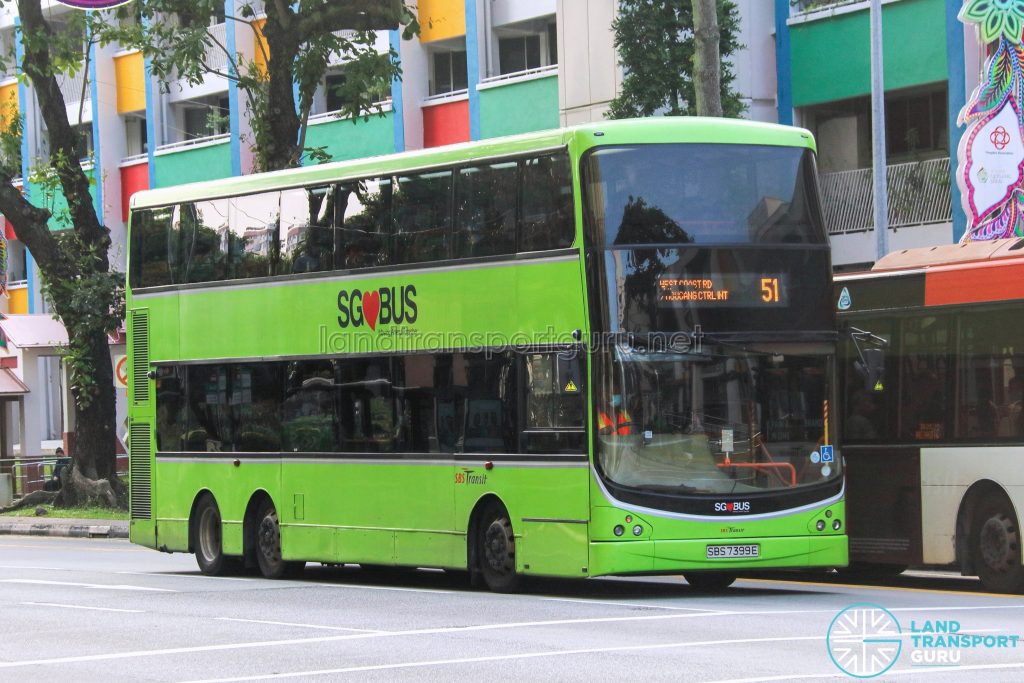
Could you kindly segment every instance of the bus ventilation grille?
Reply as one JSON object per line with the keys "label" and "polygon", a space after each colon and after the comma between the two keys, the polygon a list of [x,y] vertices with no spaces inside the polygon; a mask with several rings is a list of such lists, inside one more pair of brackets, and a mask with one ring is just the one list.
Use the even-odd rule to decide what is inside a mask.
{"label": "bus ventilation grille", "polygon": [[131,342],[132,358],[132,399],[135,404],[143,404],[149,401],[149,340],[148,311],[137,310],[132,312],[131,332],[132,336]]}
{"label": "bus ventilation grille", "polygon": [[151,519],[151,470],[150,425],[146,423],[132,423],[129,435],[130,509],[130,515],[132,519]]}

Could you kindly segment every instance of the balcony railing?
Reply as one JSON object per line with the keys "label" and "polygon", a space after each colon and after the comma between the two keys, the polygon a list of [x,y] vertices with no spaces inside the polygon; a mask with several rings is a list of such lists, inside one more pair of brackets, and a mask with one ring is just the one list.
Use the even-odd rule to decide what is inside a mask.
{"label": "balcony railing", "polygon": [[213,39],[212,44],[207,47],[206,52],[206,65],[211,69],[217,71],[222,71],[228,69],[228,56],[226,51],[227,45],[227,32],[225,23],[221,23],[210,27],[209,32]]}
{"label": "balcony railing", "polygon": [[73,77],[66,74],[57,74],[56,78],[65,103],[69,104],[81,101],[91,101],[91,89],[85,84],[86,78],[86,69],[80,67]]}
{"label": "balcony railing", "polygon": [[[950,161],[947,157],[932,160],[891,165],[887,167],[888,203],[889,228],[901,228],[919,225],[948,222],[952,220]],[[873,213],[874,209],[872,179],[871,168],[821,174],[820,183],[825,221],[829,234],[835,235],[869,230],[874,228]]]}

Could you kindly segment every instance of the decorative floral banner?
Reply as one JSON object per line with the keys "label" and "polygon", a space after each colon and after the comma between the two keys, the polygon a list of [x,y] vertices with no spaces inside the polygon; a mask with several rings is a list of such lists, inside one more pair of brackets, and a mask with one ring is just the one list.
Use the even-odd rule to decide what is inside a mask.
{"label": "decorative floral banner", "polygon": [[980,83],[959,115],[958,124],[968,126],[958,148],[958,180],[963,208],[968,217],[968,228],[962,241],[987,240],[1024,235],[1024,101],[1024,0],[966,0],[958,17],[962,22],[976,25],[979,38],[989,51]]}

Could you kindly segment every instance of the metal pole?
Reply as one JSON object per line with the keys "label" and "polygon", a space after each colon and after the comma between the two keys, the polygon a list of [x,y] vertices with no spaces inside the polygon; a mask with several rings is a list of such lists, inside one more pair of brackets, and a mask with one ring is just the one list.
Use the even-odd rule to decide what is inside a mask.
{"label": "metal pole", "polygon": [[880,259],[888,253],[888,209],[886,171],[885,100],[882,34],[882,15],[881,0],[871,0],[870,17],[871,44],[872,110],[874,224],[876,235],[876,260]]}

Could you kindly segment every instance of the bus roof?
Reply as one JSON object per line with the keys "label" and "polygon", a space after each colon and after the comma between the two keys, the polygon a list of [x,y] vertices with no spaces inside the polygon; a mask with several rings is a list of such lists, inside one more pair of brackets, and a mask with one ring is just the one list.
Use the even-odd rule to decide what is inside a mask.
{"label": "bus roof", "polygon": [[481,159],[509,156],[573,146],[575,152],[580,153],[591,147],[622,144],[689,143],[754,144],[801,147],[815,150],[814,139],[808,131],[794,127],[732,119],[689,117],[660,117],[656,118],[609,121],[387,155],[181,185],[138,192],[131,199],[131,208],[156,207],[180,202],[248,194],[277,189],[366,177],[376,174],[405,172]]}
{"label": "bus roof", "polygon": [[879,260],[869,272],[838,274],[833,278],[838,289],[845,288],[851,296],[852,310],[875,310],[993,302],[1024,299],[1024,238],[1006,239],[910,249],[893,252]]}

